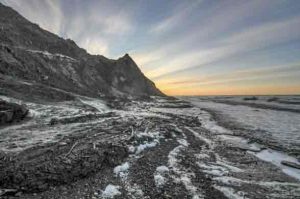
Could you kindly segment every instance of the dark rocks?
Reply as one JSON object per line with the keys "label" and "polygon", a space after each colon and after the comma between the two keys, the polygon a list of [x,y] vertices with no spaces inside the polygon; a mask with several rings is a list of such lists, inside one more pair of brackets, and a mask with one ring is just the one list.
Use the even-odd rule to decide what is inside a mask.
{"label": "dark rocks", "polygon": [[28,109],[23,105],[21,105],[0,100],[0,125],[3,125],[8,123],[17,122],[25,118],[28,113]]}
{"label": "dark rocks", "polygon": [[160,106],[160,108],[192,108],[192,105],[185,103],[187,104],[168,104]]}
{"label": "dark rocks", "polygon": [[17,189],[0,189],[0,196],[4,197],[5,196],[15,196],[19,193]]}
{"label": "dark rocks", "polygon": [[243,100],[248,101],[249,101],[252,100],[250,101],[258,100],[258,98],[254,96],[252,97],[247,97],[243,98]]}
{"label": "dark rocks", "polygon": [[[0,187],[8,188],[24,192],[38,192],[46,190],[50,187],[53,186],[71,183],[75,181],[89,176],[107,167],[113,167],[121,163],[128,155],[128,151],[126,147],[121,146],[114,144],[103,143],[96,148],[88,147],[84,144],[78,144],[74,147],[74,145],[70,143],[69,145],[60,147],[56,149],[54,148],[49,149],[45,148],[37,149],[31,151],[23,152],[27,155],[21,155],[15,158],[11,157],[11,160],[3,165],[0,164]],[[69,147],[77,148],[71,151],[70,155],[66,157],[66,153],[70,151]],[[39,153],[34,154],[37,150]]]}
{"label": "dark rocks", "polygon": [[298,169],[300,169],[300,163],[298,163],[287,161],[281,161],[281,164],[291,167]]}
{"label": "dark rocks", "polygon": [[280,99],[277,97],[273,97],[266,100],[269,102],[279,101],[278,100]]}
{"label": "dark rocks", "polygon": [[76,123],[82,123],[84,122],[93,120],[101,118],[110,117],[114,116],[114,113],[112,112],[107,112],[109,113],[97,114],[90,114],[73,117],[63,118],[52,118],[49,123],[49,125],[63,124]]}

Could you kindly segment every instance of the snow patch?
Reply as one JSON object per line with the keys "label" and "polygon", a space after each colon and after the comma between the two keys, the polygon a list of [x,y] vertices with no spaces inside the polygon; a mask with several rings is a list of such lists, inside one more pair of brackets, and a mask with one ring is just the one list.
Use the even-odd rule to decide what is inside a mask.
{"label": "snow patch", "polygon": [[169,172],[169,168],[165,166],[160,166],[156,168],[156,171],[159,173],[165,173]]}
{"label": "snow patch", "polygon": [[169,168],[165,166],[160,166],[156,168],[156,171],[154,177],[155,184],[157,188],[162,188],[167,181],[166,175],[167,177],[169,170]]}
{"label": "snow patch", "polygon": [[155,184],[157,188],[159,188],[163,187],[166,182],[165,176],[164,178],[161,174],[155,174],[154,177]]}
{"label": "snow patch", "polygon": [[158,141],[162,138],[165,138],[158,132],[154,132],[150,131],[146,128],[144,132],[137,132],[132,129],[132,136],[136,138],[140,141],[136,141],[136,143],[141,141],[144,142],[136,146],[131,145],[127,148],[129,148],[129,152],[137,154],[139,154],[145,150],[149,148],[152,148],[158,145],[160,141]]}
{"label": "snow patch", "polygon": [[203,153],[204,154],[195,154],[195,156],[196,158],[201,160],[210,158],[211,157],[207,154]]}
{"label": "snow patch", "polygon": [[188,144],[187,140],[183,139],[177,139],[177,142],[181,145],[185,147],[188,147],[189,143]]}
{"label": "snow patch", "polygon": [[125,182],[125,189],[127,190],[129,198],[135,199],[139,199],[144,198],[144,193],[141,189],[137,184],[131,185],[127,182]]}
{"label": "snow patch", "polygon": [[128,174],[129,164],[130,163],[126,162],[121,165],[117,166],[114,168],[114,172],[116,176],[120,176],[122,178],[127,176]]}
{"label": "snow patch", "polygon": [[212,148],[213,144],[211,140],[208,139],[203,136],[200,135],[200,134],[189,127],[184,127],[195,135],[194,136],[203,141],[211,148]]}
{"label": "snow patch", "polygon": [[245,196],[245,193],[240,191],[236,192],[233,188],[227,187],[217,186],[213,186],[220,191],[227,197],[231,199],[245,199],[249,198]]}
{"label": "snow patch", "polygon": [[236,178],[228,176],[223,176],[221,177],[215,177],[214,179],[217,183],[219,185],[215,185],[215,189],[216,188],[224,193],[227,197],[240,199],[239,197],[243,198],[243,192],[237,192],[231,187],[239,187],[243,184],[245,185],[250,184],[254,184],[265,187],[269,189],[272,189],[274,191],[269,195],[265,197],[268,198],[290,198],[290,196],[295,195],[295,196],[300,194],[300,184],[298,183],[285,182],[271,181],[255,181],[243,180]]}
{"label": "snow patch", "polygon": [[109,184],[102,193],[102,198],[109,199],[109,198],[113,198],[118,195],[122,195],[121,194],[120,190],[119,192],[120,186],[116,186],[116,185]]}
{"label": "snow patch", "polygon": [[157,141],[152,141],[154,142],[144,143],[146,144],[141,144],[136,147],[136,154],[140,154],[142,152],[146,149],[148,148],[152,148],[156,146],[158,143]]}
{"label": "snow patch", "polygon": [[169,153],[168,158],[168,162],[169,168],[177,175],[173,176],[173,177],[175,181],[179,183],[181,182],[185,187],[188,192],[189,192],[193,199],[198,199],[203,198],[202,194],[201,194],[197,188],[197,187],[192,184],[191,177],[195,176],[196,175],[192,172],[185,171],[179,164],[178,161],[177,157],[178,157],[180,152],[186,148],[189,144],[186,140],[179,139],[177,140],[180,145],[176,147]]}
{"label": "snow patch", "polygon": [[96,109],[100,112],[104,112],[108,110],[109,109],[102,101],[97,99],[88,98],[82,99],[84,98],[79,98],[79,100],[83,103],[95,108]]}
{"label": "snow patch", "polygon": [[226,168],[216,165],[208,163],[201,163],[197,162],[197,164],[201,169],[204,173],[214,176],[222,176],[226,174],[228,174],[228,170]]}
{"label": "snow patch", "polygon": [[58,53],[54,54],[47,52],[49,51],[45,51],[33,50],[28,49],[25,51],[33,53],[41,54],[46,57],[50,59],[55,58],[53,57],[57,57],[67,59],[71,61],[77,61],[77,60],[71,57],[61,54]]}

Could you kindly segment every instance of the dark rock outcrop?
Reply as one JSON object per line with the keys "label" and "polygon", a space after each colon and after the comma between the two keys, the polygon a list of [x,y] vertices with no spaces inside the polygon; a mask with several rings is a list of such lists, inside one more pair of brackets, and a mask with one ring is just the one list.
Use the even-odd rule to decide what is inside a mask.
{"label": "dark rock outcrop", "polygon": [[[0,186],[3,187],[24,192],[38,192],[47,190],[49,187],[58,185],[67,184],[89,176],[107,167],[113,167],[121,163],[128,155],[127,147],[103,143],[95,149],[91,148],[83,148],[74,152],[70,153],[74,146],[70,143],[63,146],[56,145],[47,147],[35,148],[23,152],[18,157],[0,156]],[[52,149],[56,146],[56,150]]]}
{"label": "dark rock outcrop", "polygon": [[0,125],[4,125],[5,124],[19,121],[25,118],[28,113],[28,109],[23,105],[21,105],[0,100]]}
{"label": "dark rock outcrop", "polygon": [[[90,55],[83,49],[77,46],[73,40],[61,38],[54,34],[42,29],[37,25],[30,22],[15,11],[9,7],[0,4],[0,75],[5,77],[9,76],[17,82],[24,85],[24,87],[29,87],[33,84],[40,84],[48,87],[60,89],[68,92],[95,97],[100,96],[113,96],[117,97],[124,96],[137,96],[164,95],[155,87],[154,83],[144,76],[136,64],[128,54],[116,60],[109,59],[99,55]],[[6,90],[0,90],[1,93],[8,94]],[[23,89],[25,95],[28,89]],[[4,85],[1,85],[0,89],[4,89]],[[39,93],[33,93],[38,97]]]}

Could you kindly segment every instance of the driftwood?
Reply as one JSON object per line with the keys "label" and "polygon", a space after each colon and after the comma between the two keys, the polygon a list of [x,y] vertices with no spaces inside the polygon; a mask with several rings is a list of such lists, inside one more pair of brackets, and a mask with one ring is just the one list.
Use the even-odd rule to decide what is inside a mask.
{"label": "driftwood", "polygon": [[69,151],[65,156],[65,158],[69,156],[72,152],[74,148],[79,142],[75,142]]}
{"label": "driftwood", "polygon": [[16,189],[0,189],[0,196],[15,196],[18,192],[18,190]]}
{"label": "driftwood", "polygon": [[298,163],[296,163],[288,161],[281,161],[281,165],[282,164],[286,166],[292,167],[298,169],[300,169],[300,164]]}

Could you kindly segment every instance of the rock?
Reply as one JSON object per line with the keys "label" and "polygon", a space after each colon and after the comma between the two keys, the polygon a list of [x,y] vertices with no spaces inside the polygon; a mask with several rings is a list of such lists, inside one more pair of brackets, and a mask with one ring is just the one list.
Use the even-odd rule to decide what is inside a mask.
{"label": "rock", "polygon": [[258,100],[258,98],[254,96],[252,97],[246,97],[242,99],[246,101],[251,101]]}
{"label": "rock", "polygon": [[92,113],[94,114],[89,114],[78,116],[71,117],[59,119],[57,118],[52,118],[49,123],[49,125],[54,126],[52,125],[63,124],[76,123],[80,122],[82,123],[84,122],[93,120],[106,117],[110,117],[114,116],[114,113],[112,112],[107,112],[109,113],[98,114]]}
{"label": "rock", "polygon": [[273,97],[271,98],[270,98],[266,101],[269,102],[278,101],[280,99],[277,97]]}
{"label": "rock", "polygon": [[[48,149],[38,148],[33,150],[31,155],[21,155],[18,159],[8,162],[4,165],[0,165],[0,187],[7,187],[16,188],[16,191],[23,187],[22,191],[27,192],[38,192],[47,190],[50,187],[64,184],[68,184],[91,175],[107,167],[114,167],[122,163],[128,156],[128,151],[126,147],[103,142],[96,150],[91,147],[79,147],[72,151],[72,155],[67,156],[65,155],[70,149],[65,150],[64,147],[57,147],[56,150],[52,151]],[[38,154],[34,152],[39,151]],[[26,154],[28,154],[27,150]]]}
{"label": "rock", "polygon": [[300,169],[300,164],[298,163],[287,161],[281,161],[281,164],[291,167],[298,169]]}
{"label": "rock", "polygon": [[[85,50],[77,46],[75,42],[69,39],[66,40],[41,28],[27,20],[11,8],[0,4],[0,24],[6,27],[4,31],[0,31],[0,58],[1,62],[0,69],[0,74],[7,76],[12,76],[17,79],[21,79],[33,83],[25,88],[17,91],[34,99],[41,98],[47,98],[52,99],[56,97],[57,93],[54,89],[48,92],[33,89],[31,88],[37,84],[49,86],[69,92],[93,97],[106,96],[121,96],[148,97],[153,95],[164,96],[164,94],[156,87],[154,83],[145,76],[131,57],[127,54],[115,60],[109,59],[100,55],[91,55]],[[4,89],[9,89],[13,92],[17,92],[13,88],[8,86]]]}
{"label": "rock", "polygon": [[28,109],[23,105],[21,105],[0,100],[0,125],[1,125],[13,122],[17,122],[25,118],[28,113]]}
{"label": "rock", "polygon": [[0,189],[0,196],[15,196],[18,192],[18,190],[16,189]]}

